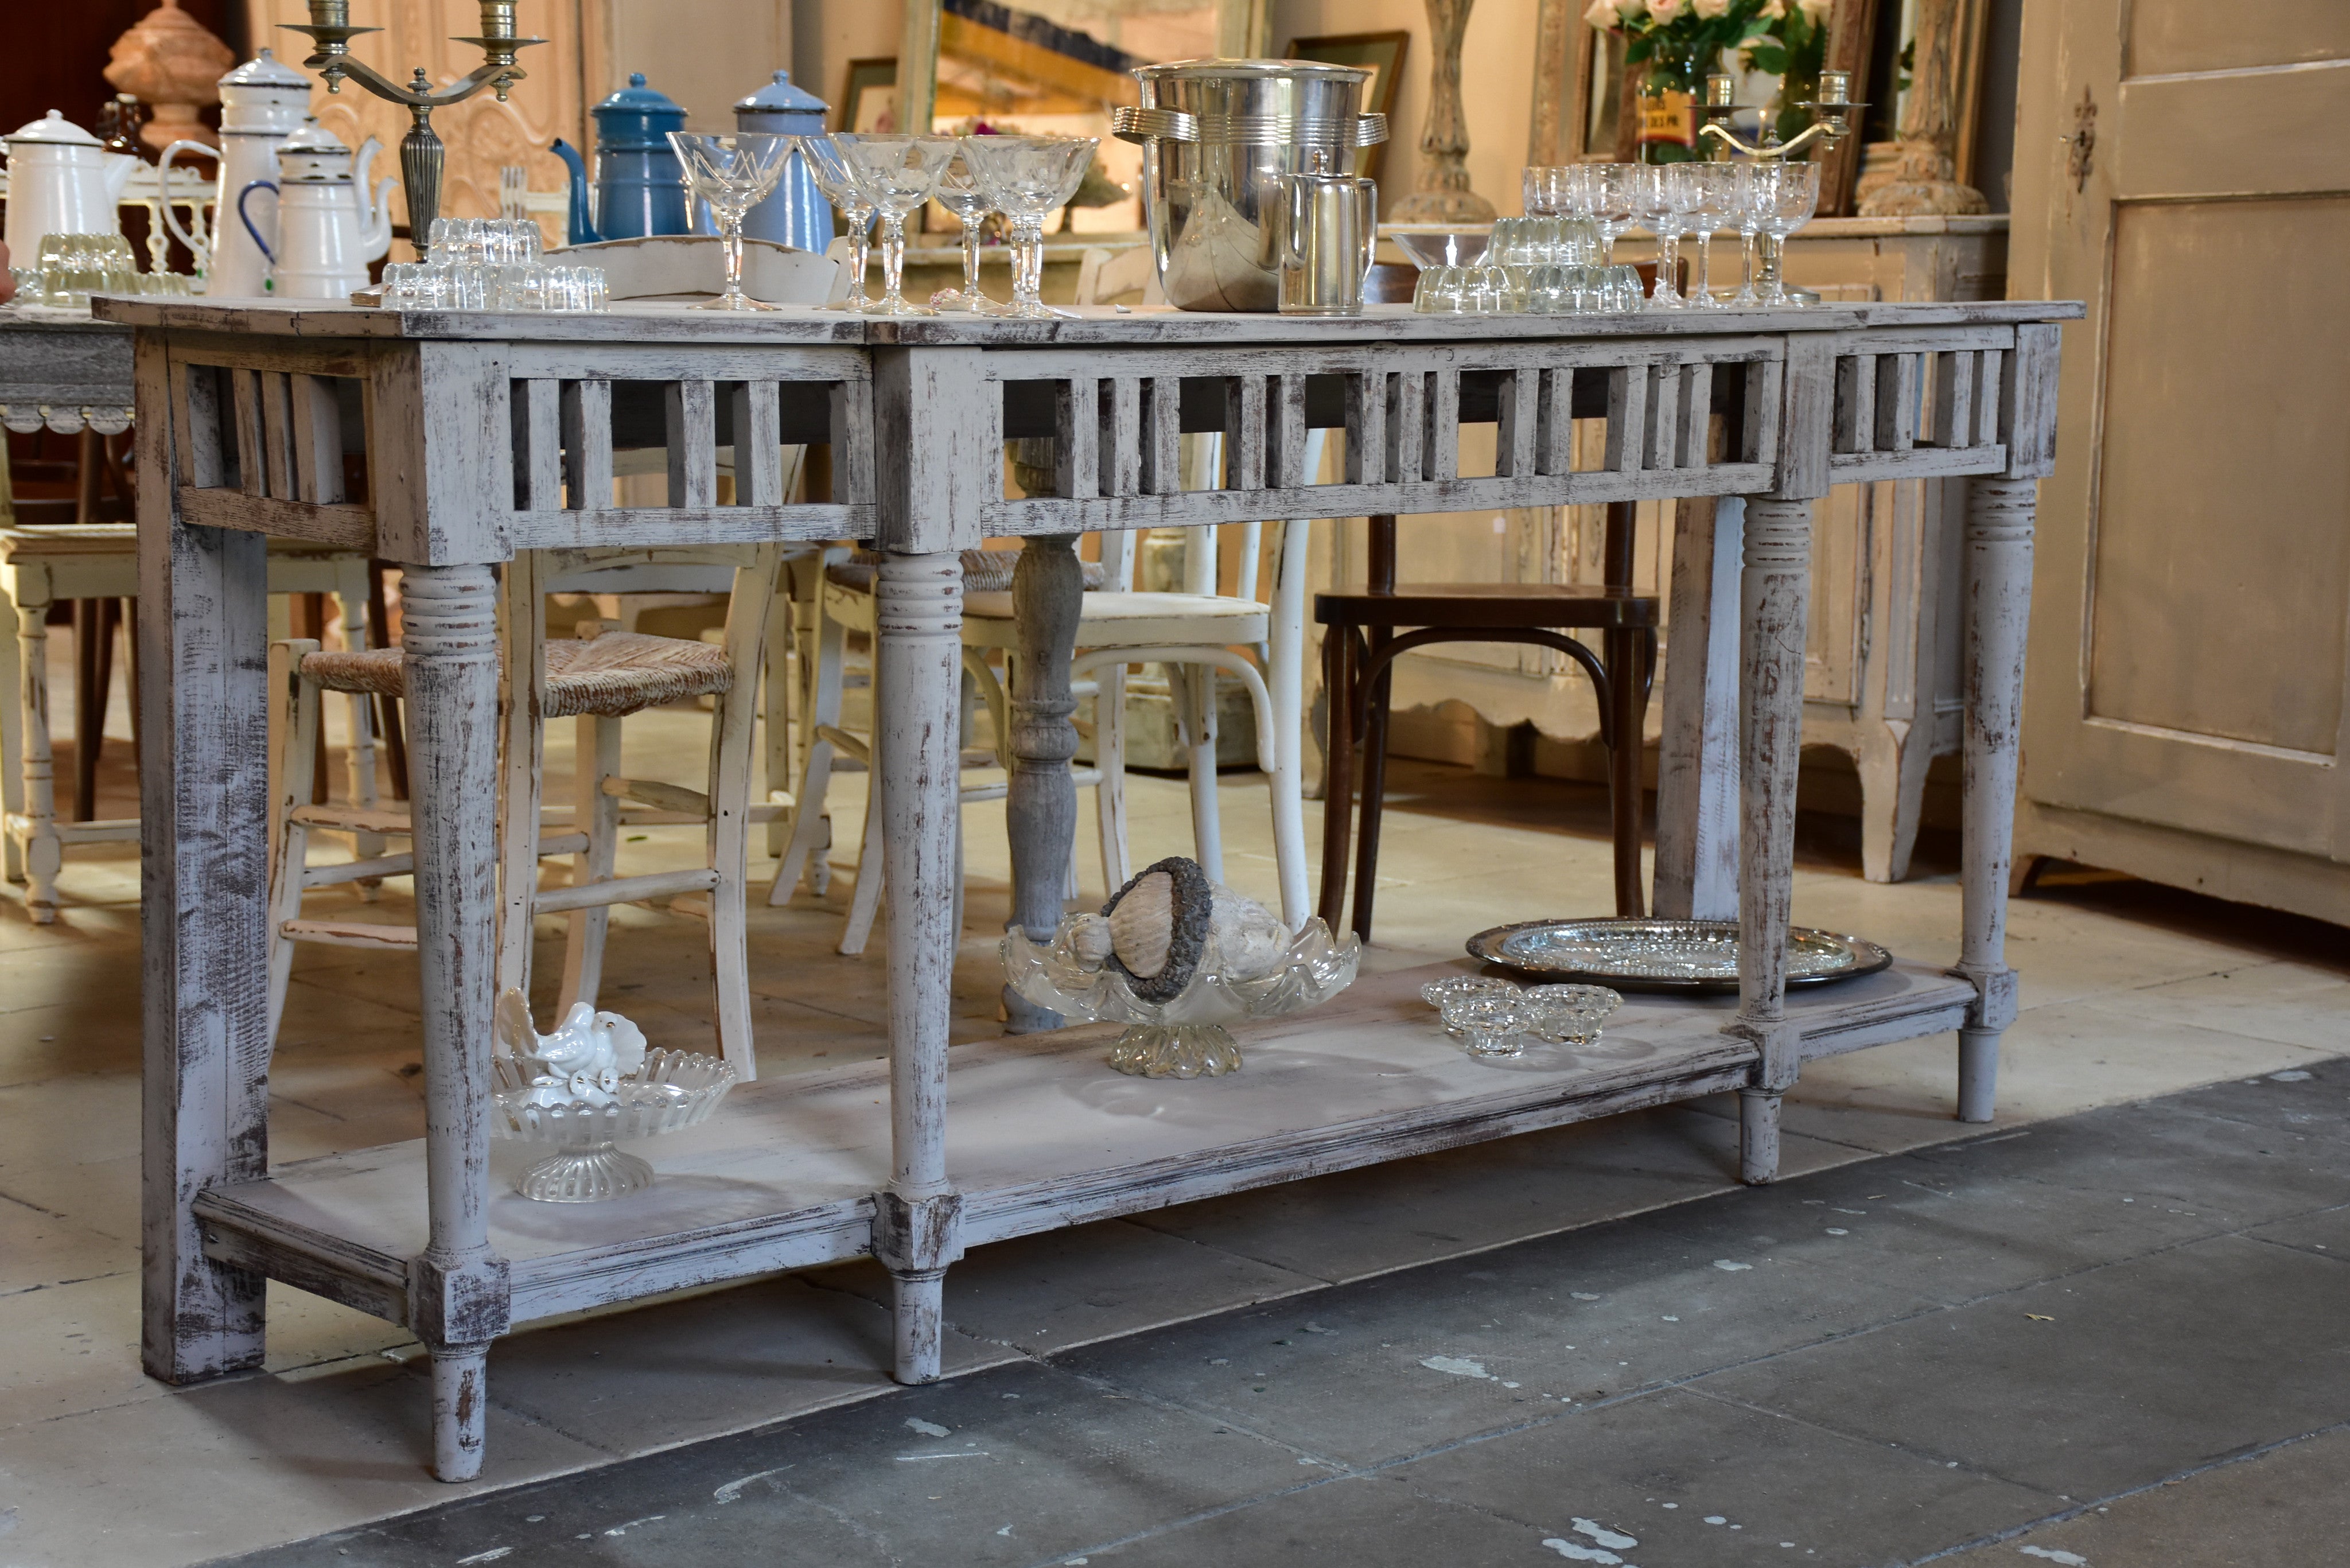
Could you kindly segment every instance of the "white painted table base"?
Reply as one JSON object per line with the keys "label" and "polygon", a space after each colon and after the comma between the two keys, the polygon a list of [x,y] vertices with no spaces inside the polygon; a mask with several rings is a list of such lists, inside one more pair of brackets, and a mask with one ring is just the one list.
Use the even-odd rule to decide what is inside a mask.
{"label": "white painted table base", "polygon": [[[101,306],[138,331],[147,984],[146,1365],[180,1382],[258,1365],[263,1279],[276,1278],[410,1325],[432,1355],[435,1473],[461,1480],[481,1467],[487,1346],[518,1322],[691,1285],[870,1252],[896,1282],[895,1374],[910,1383],[938,1376],[943,1272],[967,1245],[1735,1086],[1746,1095],[1744,1176],[1774,1173],[1778,1102],[1805,1055],[1963,1029],[1962,1112],[1984,1116],[2014,990],[2001,945],[2033,481],[2046,469],[2058,306],[1880,306],[1584,321],[1374,315],[1353,322],[1103,313],[1075,322],[872,322],[796,314],[746,322],[642,308],[585,317],[408,315],[138,301]],[[1224,1084],[1146,1084],[1108,1074],[1096,1031],[949,1052],[962,550],[993,534],[1030,539],[1015,590],[1025,627],[1012,732],[1017,918],[1035,928],[1057,918],[1075,811],[1066,678],[1086,529],[1679,497],[1745,497],[1741,612],[1742,731],[1739,894],[1747,959],[1735,1004],[1635,1003],[1610,1036],[1649,1047],[1640,1059],[1499,1075],[1454,1053],[1416,1002],[1373,981],[1327,1012],[1245,1032],[1256,1064]],[[494,904],[495,565],[531,546],[869,538],[879,550],[877,754],[892,906],[887,1167],[871,1108],[869,1067],[746,1086],[709,1127],[647,1151],[671,1171],[717,1158],[726,1177],[572,1210],[529,1205],[508,1192],[487,1140]],[[404,565],[428,1136],[422,1142],[270,1171],[266,1153],[264,531],[364,548]],[[1783,991],[1810,510],[1830,482],[1981,473],[1970,545],[1970,661],[1965,949],[1955,976],[1917,968],[1794,998]],[[795,505],[754,483],[742,505],[713,504],[719,408],[782,443],[830,437],[836,500]],[[616,388],[660,383],[671,505],[610,506]],[[1720,782],[1721,703],[1682,680],[1675,804]],[[370,499],[344,496],[329,410],[334,376],[365,385]],[[1055,434],[1061,494],[1006,500],[999,480],[1005,437]],[[1850,385],[1917,387],[1938,366],[1941,422],[1921,441],[1910,406],[1846,419]],[[1224,488],[1183,492],[1174,459],[1184,427],[1223,430]],[[1316,486],[1303,462],[1309,420],[1346,429],[1345,479]],[[1500,472],[1458,472],[1462,414],[1499,418]],[[1572,419],[1607,420],[1607,466],[1572,472]],[[1708,423],[1730,415],[1729,457],[1708,462]]]}

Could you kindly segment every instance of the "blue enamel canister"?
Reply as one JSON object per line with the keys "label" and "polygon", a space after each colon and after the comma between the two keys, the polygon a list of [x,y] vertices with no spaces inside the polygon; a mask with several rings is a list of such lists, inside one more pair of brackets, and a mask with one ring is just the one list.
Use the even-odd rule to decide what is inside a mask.
{"label": "blue enamel canister", "polygon": [[[799,151],[794,150],[774,191],[747,213],[743,230],[746,235],[821,254],[834,238],[834,215]],[[828,105],[791,83],[787,70],[775,70],[771,82],[733,106],[738,131],[801,135],[822,134]]]}
{"label": "blue enamel canister", "polygon": [[587,172],[577,154],[559,140],[552,149],[570,166],[573,189],[568,238],[572,244],[691,232],[679,159],[666,134],[684,128],[685,110],[662,93],[647,86],[643,74],[631,74],[629,87],[611,95],[590,110],[596,124],[595,208],[591,223],[587,208]]}

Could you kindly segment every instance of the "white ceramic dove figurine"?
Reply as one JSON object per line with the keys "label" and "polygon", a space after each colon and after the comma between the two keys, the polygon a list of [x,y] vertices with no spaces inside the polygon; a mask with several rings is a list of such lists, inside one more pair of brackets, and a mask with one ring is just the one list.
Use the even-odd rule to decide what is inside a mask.
{"label": "white ceramic dove figurine", "polygon": [[643,1064],[648,1043],[639,1027],[619,1013],[597,1011],[585,1002],[576,1002],[554,1033],[537,1034],[525,995],[512,988],[501,996],[495,1013],[495,1038],[500,1047],[539,1069],[528,1097],[531,1104],[550,1106],[577,1101],[598,1106],[610,1104],[620,1080],[635,1075]]}

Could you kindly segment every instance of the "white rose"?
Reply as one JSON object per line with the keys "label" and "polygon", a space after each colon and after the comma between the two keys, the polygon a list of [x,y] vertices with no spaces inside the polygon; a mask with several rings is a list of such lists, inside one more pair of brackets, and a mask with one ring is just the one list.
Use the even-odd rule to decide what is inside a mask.
{"label": "white rose", "polygon": [[1646,10],[1647,0],[1617,0],[1617,10],[1623,20],[1628,23],[1642,16]]}
{"label": "white rose", "polygon": [[1786,14],[1784,0],[1765,0],[1758,16],[1767,20],[1778,20],[1783,18]]}
{"label": "white rose", "polygon": [[1718,17],[1725,14],[1730,5],[1730,0],[1693,0],[1693,8],[1699,17],[1710,19]]}
{"label": "white rose", "polygon": [[1593,0],[1583,17],[1591,27],[1605,29],[1614,26],[1619,19],[1619,12],[1614,0]]}
{"label": "white rose", "polygon": [[1834,0],[1796,0],[1796,4],[1807,21],[1815,26],[1822,23],[1833,7]]}
{"label": "white rose", "polygon": [[1669,23],[1687,11],[1690,0],[1647,0],[1646,8],[1650,17],[1659,24]]}

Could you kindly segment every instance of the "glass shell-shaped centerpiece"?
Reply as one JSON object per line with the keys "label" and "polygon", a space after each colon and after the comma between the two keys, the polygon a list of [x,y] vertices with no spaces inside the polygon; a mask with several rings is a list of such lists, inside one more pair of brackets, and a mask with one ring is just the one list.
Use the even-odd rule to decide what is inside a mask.
{"label": "glass shell-shaped centerpiece", "polygon": [[1099,911],[1064,918],[1048,943],[1038,943],[1016,928],[1004,938],[1003,951],[1010,985],[1025,1000],[1076,1021],[1122,1022],[1129,1025],[1111,1048],[1110,1065],[1140,1077],[1219,1076],[1242,1065],[1241,1051],[1226,1025],[1242,1018],[1272,1018],[1316,1005],[1353,982],[1361,950],[1353,934],[1336,940],[1318,917],[1292,931],[1263,906],[1215,882],[1192,860],[1171,857],[1149,867],[1123,887]]}

